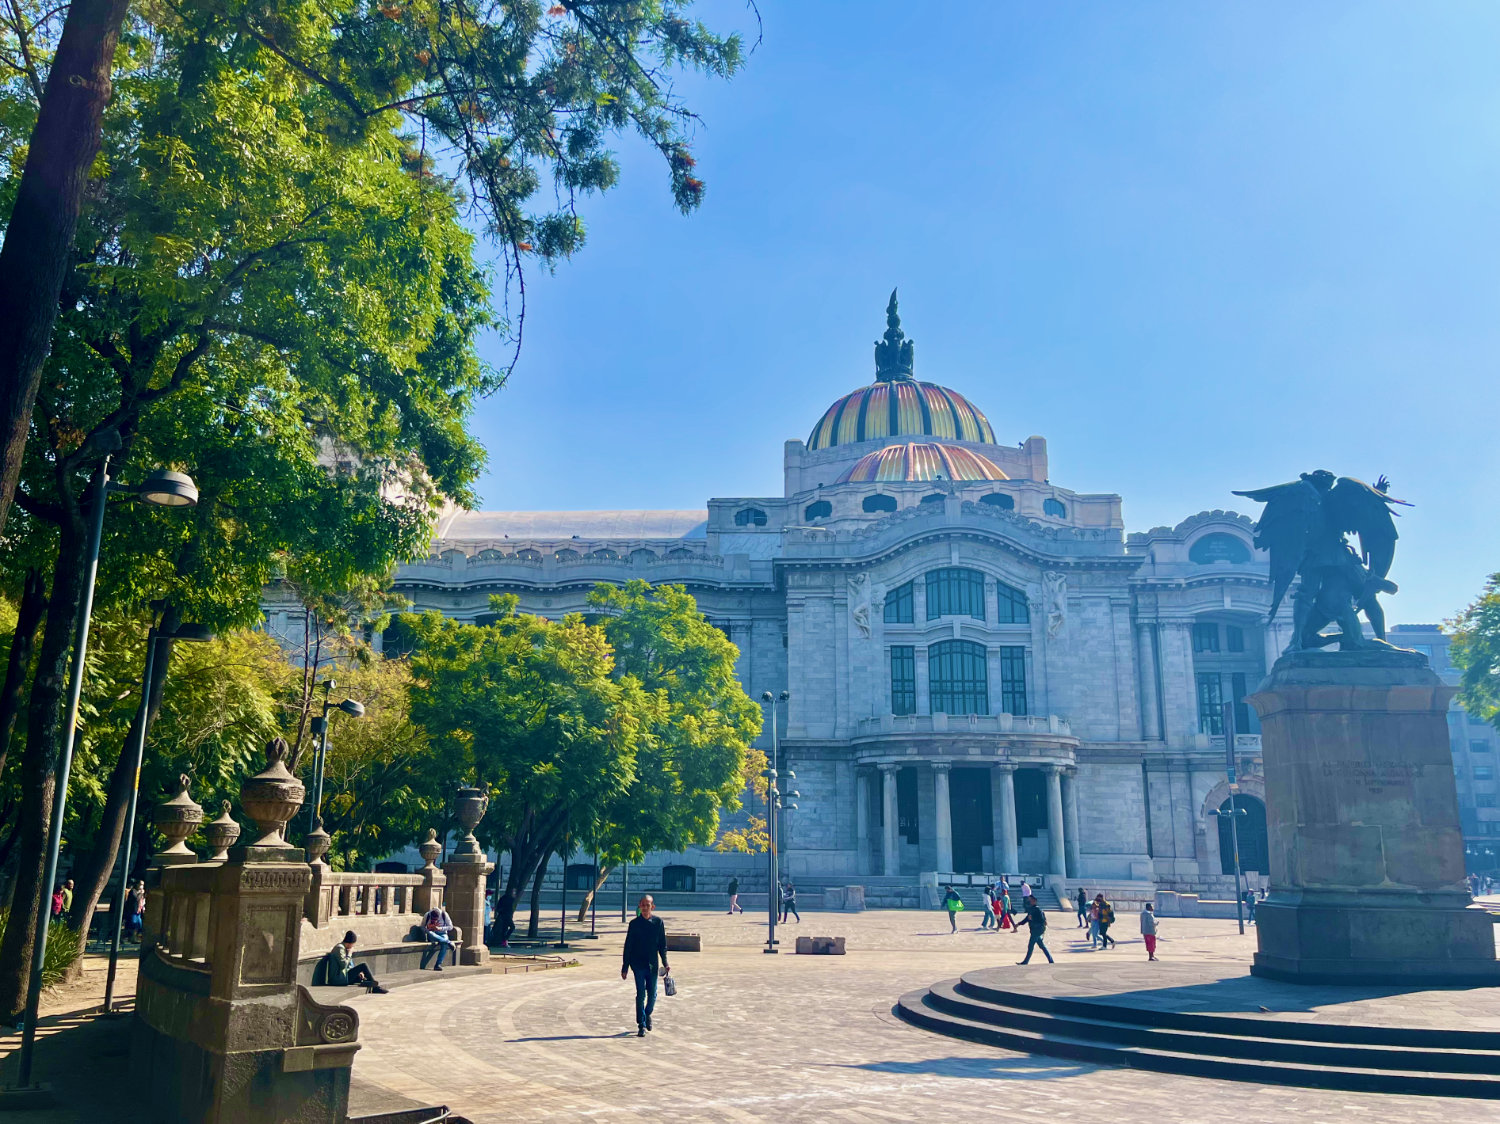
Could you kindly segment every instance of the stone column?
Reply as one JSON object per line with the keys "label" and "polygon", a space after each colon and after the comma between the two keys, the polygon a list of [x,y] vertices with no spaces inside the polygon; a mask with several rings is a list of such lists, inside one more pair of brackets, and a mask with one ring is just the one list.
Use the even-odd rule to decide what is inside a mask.
{"label": "stone column", "polygon": [[869,834],[870,804],[871,797],[870,784],[870,773],[866,770],[856,768],[856,808],[855,812],[857,856],[857,870],[859,874],[870,874],[870,857],[871,842]]}
{"label": "stone column", "polygon": [[1159,742],[1161,735],[1160,717],[1156,679],[1156,664],[1151,624],[1136,624],[1136,657],[1141,708],[1141,736],[1146,740]]}
{"label": "stone column", "polygon": [[420,915],[443,903],[447,880],[444,872],[434,864],[443,847],[436,839],[436,830],[429,828],[426,839],[417,847],[426,864],[418,873],[424,881],[415,887],[412,902],[414,912]]}
{"label": "stone column", "polygon": [[1079,878],[1080,874],[1077,797],[1076,790],[1076,768],[1063,771],[1061,779],[1062,798],[1063,804],[1064,846],[1066,873],[1069,878]]}
{"label": "stone column", "polygon": [[492,868],[473,833],[473,829],[487,811],[488,797],[479,788],[460,788],[455,805],[456,816],[465,832],[448,861],[443,864],[447,894],[446,909],[460,931],[463,943],[459,963],[467,965],[482,965],[488,963],[489,953],[484,934],[484,896],[487,872]]}
{"label": "stone column", "polygon": [[951,872],[953,868],[950,782],[950,763],[939,762],[932,765],[934,775],[936,812],[935,819],[936,864],[938,871]]}
{"label": "stone column", "polygon": [[996,858],[1002,874],[1019,874],[1018,838],[1014,783],[1015,765],[1002,764],[995,767],[995,792],[998,797],[995,803]]}
{"label": "stone column", "polygon": [[892,877],[900,874],[899,857],[899,834],[897,788],[896,774],[898,766],[894,764],[883,764],[879,766],[882,776],[882,790],[884,821],[883,836],[883,875]]}
{"label": "stone column", "polygon": [[1047,764],[1042,767],[1046,777],[1047,795],[1047,824],[1049,840],[1049,876],[1066,877],[1066,866],[1064,844],[1065,835],[1063,805],[1061,790],[1061,767],[1054,764]]}

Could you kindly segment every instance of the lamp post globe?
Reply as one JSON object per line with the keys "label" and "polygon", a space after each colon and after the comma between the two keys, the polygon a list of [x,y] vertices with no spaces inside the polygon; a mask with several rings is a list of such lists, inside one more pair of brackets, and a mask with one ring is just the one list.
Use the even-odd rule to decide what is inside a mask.
{"label": "lamp post globe", "polygon": [[196,506],[199,494],[194,482],[188,474],[166,469],[159,469],[152,472],[135,491],[141,501],[158,506],[173,507]]}

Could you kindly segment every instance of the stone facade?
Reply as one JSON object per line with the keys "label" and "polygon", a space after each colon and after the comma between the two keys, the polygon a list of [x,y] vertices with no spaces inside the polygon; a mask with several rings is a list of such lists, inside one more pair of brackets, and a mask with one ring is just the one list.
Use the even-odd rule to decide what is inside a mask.
{"label": "stone facade", "polygon": [[[1236,703],[1242,793],[1259,828],[1258,862],[1266,865],[1257,718],[1244,702],[1285,644],[1290,620],[1265,625],[1269,596],[1266,556],[1253,549],[1250,518],[1226,510],[1199,513],[1174,526],[1126,535],[1119,495],[1076,493],[1051,482],[1046,439],[1034,435],[1013,446],[958,438],[990,435],[989,423],[976,427],[966,399],[898,372],[836,402],[808,440],[786,442],[784,495],[711,499],[697,511],[451,513],[442,522],[428,558],[400,568],[394,587],[418,609],[483,621],[491,593],[518,594],[522,611],[555,618],[581,610],[594,584],[634,579],[683,584],[740,650],[738,673],[751,696],[790,691],[780,717],[780,766],[796,770],[799,809],[786,812],[784,869],[806,890],[880,878],[910,881],[929,871],[1025,872],[1063,882],[1109,882],[1228,896],[1233,884],[1220,850],[1218,809],[1229,797],[1219,701]],[[667,863],[693,866],[701,889],[718,888],[733,874],[764,888],[763,859],[705,851],[653,858],[636,877],[644,889]],[[268,627],[291,636],[301,630],[300,614],[271,591],[266,604]]]}

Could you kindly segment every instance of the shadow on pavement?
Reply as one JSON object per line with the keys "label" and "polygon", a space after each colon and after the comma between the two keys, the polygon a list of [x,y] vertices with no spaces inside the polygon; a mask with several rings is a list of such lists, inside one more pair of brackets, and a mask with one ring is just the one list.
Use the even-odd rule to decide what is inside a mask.
{"label": "shadow on pavement", "polygon": [[889,1061],[842,1065],[835,1067],[890,1074],[943,1076],[970,1079],[1001,1079],[1024,1080],[1052,1079],[1082,1076],[1097,1070],[1098,1066],[1050,1061],[1039,1056],[997,1058],[967,1057],[950,1057],[926,1059],[915,1061]]}

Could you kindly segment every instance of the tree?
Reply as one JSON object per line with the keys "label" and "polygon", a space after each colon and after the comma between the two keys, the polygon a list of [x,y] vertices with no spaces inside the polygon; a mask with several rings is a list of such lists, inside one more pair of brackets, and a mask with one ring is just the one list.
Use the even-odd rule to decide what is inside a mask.
{"label": "tree", "polygon": [[[640,862],[649,851],[678,852],[693,844],[708,845],[718,837],[720,811],[739,809],[748,771],[753,779],[764,767],[764,756],[749,746],[761,731],[761,710],[744,692],[735,674],[738,649],[698,611],[694,598],[680,585],[653,586],[636,579],[621,587],[601,583],[587,599],[614,653],[614,676],[636,680],[656,704],[646,712],[637,749],[633,781],[606,809],[596,837],[579,839],[594,846],[600,867],[594,888],[586,895],[577,917],[585,917],[593,895],[613,867],[624,861]],[[726,846],[741,845],[736,836]]]}
{"label": "tree", "polygon": [[1500,727],[1500,572],[1488,577],[1483,593],[1452,622],[1453,637],[1449,649],[1449,659],[1462,670],[1458,697],[1467,712]]}
{"label": "tree", "polygon": [[485,626],[458,623],[433,612],[403,618],[417,648],[412,658],[412,717],[442,754],[464,763],[463,779],[471,778],[490,794],[490,808],[481,826],[482,838],[511,855],[505,890],[515,902],[550,854],[561,851],[564,837],[587,838],[600,823],[601,811],[631,785],[642,724],[660,721],[659,701],[630,676],[614,678],[612,653],[604,631],[572,615],[559,622],[516,613],[515,596],[496,596],[491,605],[499,619]]}
{"label": "tree", "polygon": [[[634,131],[659,150],[667,165],[674,199],[685,212],[698,204],[704,191],[686,141],[693,114],[672,94],[671,76],[683,66],[727,77],[742,63],[740,37],[721,37],[683,15],[690,0],[563,0],[546,8],[537,0],[293,0],[267,5],[239,0],[139,7],[125,32],[126,50],[116,51],[128,7],[123,0],[73,0],[59,23],[60,9],[36,0],[11,0],[0,28],[0,119],[11,148],[0,159],[21,171],[5,189],[11,223],[0,257],[0,532],[4,529],[18,479],[49,342],[73,258],[74,230],[112,89],[130,77],[163,75],[162,56],[181,50],[191,57],[181,86],[183,114],[164,120],[162,134],[222,109],[196,85],[194,68],[225,65],[273,72],[279,86],[293,88],[314,115],[311,137],[341,158],[356,160],[396,131],[412,136],[411,163],[425,175],[437,160],[456,169],[525,297],[519,268],[527,256],[550,262],[573,252],[584,240],[575,205],[579,194],[612,187],[619,172],[608,142],[623,131]],[[559,201],[555,210],[534,212],[531,202],[550,175]],[[193,177],[190,143],[180,170]]]}

